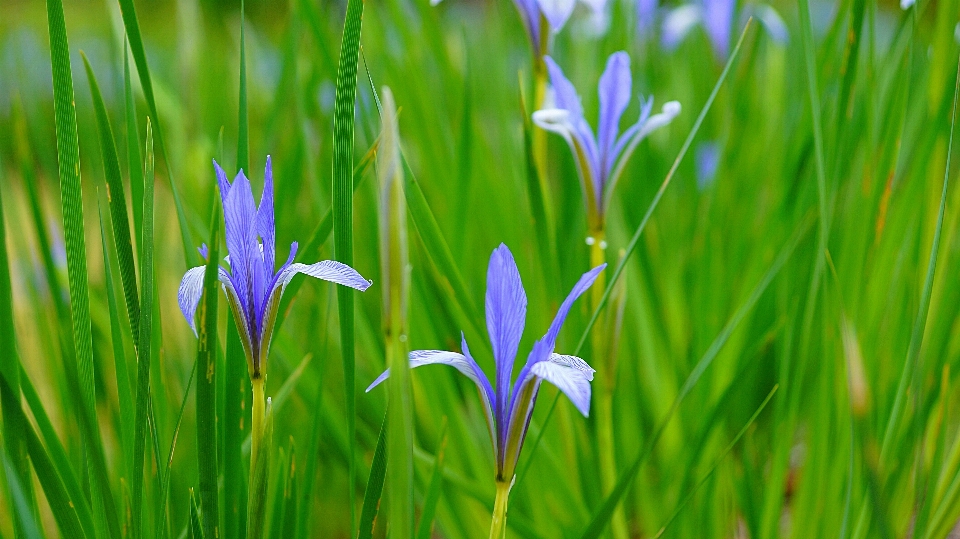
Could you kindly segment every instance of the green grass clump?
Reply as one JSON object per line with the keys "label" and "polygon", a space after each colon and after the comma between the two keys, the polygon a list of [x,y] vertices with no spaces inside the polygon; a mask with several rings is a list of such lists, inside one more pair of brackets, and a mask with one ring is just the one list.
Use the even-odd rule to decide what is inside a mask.
{"label": "green grass clump", "polygon": [[[577,164],[562,137],[546,136],[529,119],[543,91],[544,72],[511,1],[268,2],[18,0],[4,4],[0,35],[0,538],[247,537],[252,392],[239,337],[216,280],[216,263],[227,254],[212,159],[257,179],[268,153],[274,165],[278,259],[292,240],[300,243],[297,261],[341,259],[375,282],[371,294],[291,281],[277,316],[265,393],[272,397],[267,485],[251,489],[264,537],[487,537],[495,495],[490,439],[476,387],[452,369],[428,366],[383,391],[362,392],[401,350],[459,350],[463,331],[481,368],[494,374],[484,317],[487,261],[501,241],[515,253],[530,304],[521,352],[545,331],[565,293],[592,262]],[[604,25],[579,3],[567,26],[544,42],[584,98],[585,117],[595,126],[599,105],[594,88],[609,54],[624,49],[631,57],[634,93],[683,103],[682,115],[639,145],[613,192],[606,219],[606,273],[600,311],[592,300],[575,304],[556,351],[577,354],[598,370],[593,392],[609,391],[610,436],[594,413],[585,419],[550,384],[543,384],[509,499],[508,537],[744,537],[943,538],[956,529],[960,513],[960,196],[954,136],[960,0],[920,1],[911,8],[865,0],[774,2],[790,37],[775,41],[752,0],[737,6],[728,57],[718,58],[701,26],[673,50],[661,45],[661,22],[677,1],[661,6],[651,32],[638,25],[634,1],[610,0]],[[402,323],[384,313],[384,271],[404,273],[381,259],[381,187],[386,176],[403,190],[408,251]],[[177,308],[177,287],[185,270],[203,263],[195,248],[205,241],[212,250],[195,336]],[[697,161],[711,145],[720,151],[714,175],[702,177]],[[613,487],[599,469],[613,459]],[[623,124],[641,113],[634,96]],[[595,348],[607,341],[616,352],[611,360]],[[407,408],[387,411],[394,393]]]}

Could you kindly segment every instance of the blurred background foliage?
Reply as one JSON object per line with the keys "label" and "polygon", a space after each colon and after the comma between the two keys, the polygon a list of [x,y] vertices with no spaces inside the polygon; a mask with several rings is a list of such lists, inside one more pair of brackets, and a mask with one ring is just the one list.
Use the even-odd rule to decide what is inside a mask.
{"label": "blurred background foliage", "polygon": [[[624,473],[666,416],[688,375],[796,234],[800,243],[677,411],[622,499],[630,537],[653,537],[692,491],[664,537],[945,537],[960,516],[960,367],[960,191],[952,165],[929,309],[912,378],[901,384],[934,238],[948,148],[960,9],[957,0],[922,1],[905,11],[890,1],[841,0],[811,3],[813,70],[808,72],[799,11],[806,3],[775,2],[789,36],[777,43],[762,25],[752,25],[730,73],[625,268],[626,299],[614,372],[598,372],[598,382],[613,384],[614,457]],[[547,138],[553,261],[540,255],[529,194],[521,98],[533,95],[531,50],[515,7],[506,0],[447,0],[433,8],[424,0],[374,0],[365,5],[356,114],[356,161],[372,146],[381,129],[373,88],[389,85],[396,99],[403,148],[476,305],[482,305],[488,255],[502,240],[513,250],[531,303],[520,358],[547,327],[564,293],[588,267],[584,205],[573,159],[560,137]],[[172,178],[184,203],[188,239],[197,245],[208,239],[210,207],[217,199],[211,158],[236,172],[241,4],[225,0],[147,1],[136,2],[169,160],[157,161],[156,240],[160,352],[152,366],[154,425],[147,441],[146,522],[164,522],[169,538],[189,534],[190,491],[198,482],[196,447],[194,399],[187,394],[197,343],[175,302],[179,278],[198,260],[186,260],[167,176]],[[67,297],[46,8],[39,0],[5,0],[0,11],[0,169],[19,356],[79,477],[85,483],[79,412],[63,367],[67,330],[54,305]],[[301,537],[347,537],[351,531],[349,504],[360,505],[386,404],[385,392],[358,393],[358,476],[348,477],[342,374],[333,286],[310,280],[298,288],[274,337],[267,390],[275,401],[275,461],[269,512],[271,537],[284,537],[283,503],[306,515]],[[346,3],[249,1],[245,34],[252,181],[259,194],[266,154],[274,159],[279,259],[291,241],[306,242],[330,207],[334,84]],[[608,220],[608,262],[615,263],[652,200],[724,67],[699,28],[672,51],[660,46],[661,22],[674,4],[660,6],[653,21],[638,21],[636,4],[611,0],[601,18],[582,5],[553,42],[553,56],[578,88],[591,124],[599,107],[594,88],[609,53],[625,49],[632,58],[634,93],[683,103],[683,114],[640,146],[616,189]],[[79,53],[84,51],[100,84],[128,180],[125,139],[133,137],[124,123],[123,26],[116,2],[71,0],[64,4],[75,88],[90,277],[97,411],[114,496],[127,497],[111,324],[97,210],[105,178],[90,90]],[[429,368],[413,372],[415,504],[420,513],[447,418],[444,476],[433,537],[485,537],[493,501],[493,464],[482,410],[473,385],[451,369]],[[555,389],[545,386],[520,464],[533,463],[511,492],[510,537],[577,537],[602,503],[595,417],[583,419],[563,397],[534,450]],[[409,348],[459,350],[460,332],[444,279],[411,226],[411,282]],[[357,295],[357,392],[385,368],[379,292]],[[355,263],[358,272],[378,283],[376,172],[370,167],[355,194]],[[559,351],[572,352],[590,314],[582,301],[561,334]],[[0,495],[0,537],[13,537],[13,507],[6,487]],[[722,452],[776,384],[774,398],[728,455]],[[167,504],[155,484],[175,439]],[[42,528],[52,538],[59,532],[37,487]],[[137,366],[127,329],[121,347],[131,380]],[[755,3],[740,2],[732,31],[735,40]],[[149,110],[134,75],[138,121],[142,131]],[[903,420],[887,433],[898,392],[905,403]],[[479,342],[474,351],[481,366],[492,375],[493,358]],[[813,123],[809,73],[814,75],[820,123]],[[288,492],[314,469],[313,490]],[[43,271],[45,256],[55,264],[53,283]],[[632,100],[625,117],[639,115],[639,100]],[[220,308],[221,343],[229,318]],[[355,481],[358,499],[345,495]],[[599,370],[602,361],[580,354]],[[381,518],[374,535],[387,533]]]}

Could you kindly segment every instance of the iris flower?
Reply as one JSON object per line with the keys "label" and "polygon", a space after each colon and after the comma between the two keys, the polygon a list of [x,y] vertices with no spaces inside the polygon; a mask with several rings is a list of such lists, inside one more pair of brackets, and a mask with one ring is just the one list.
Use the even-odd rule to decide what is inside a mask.
{"label": "iris flower", "polygon": [[[545,54],[546,43],[549,36],[548,32],[559,32],[567,22],[576,6],[577,0],[513,0],[518,11],[535,53],[538,58]],[[596,13],[603,11],[608,0],[580,0]],[[434,6],[439,4],[442,0],[430,0],[430,4]]]}
{"label": "iris flower", "polygon": [[620,120],[630,101],[632,81],[629,55],[621,50],[610,56],[598,84],[599,102],[599,125],[596,137],[584,116],[580,98],[575,88],[552,58],[545,58],[554,94],[554,105],[533,113],[533,121],[544,129],[561,135],[568,143],[576,161],[585,197],[592,228],[601,227],[613,188],[638,143],[653,131],[670,123],[680,113],[681,105],[676,100],[665,103],[660,113],[652,115],[653,99],[645,100],[640,96],[641,112],[639,120],[623,132],[619,131]]}
{"label": "iris flower", "polygon": [[[301,273],[363,291],[372,284],[352,268],[339,262],[327,260],[308,265],[293,262],[297,251],[297,242],[292,242],[287,261],[275,270],[275,243],[274,194],[271,158],[266,159],[264,187],[259,206],[255,205],[250,183],[241,169],[231,185],[222,168],[213,161],[224,211],[226,243],[229,255],[225,260],[230,268],[219,267],[219,280],[228,300],[240,334],[251,378],[258,381],[264,373],[274,324],[283,290],[295,275]],[[194,318],[202,293],[205,265],[188,269],[181,282],[178,297],[181,311],[196,333]],[[199,249],[205,259],[207,250],[205,245]]]}
{"label": "iris flower", "polygon": [[[717,58],[723,61],[729,55],[731,34],[736,10],[736,0],[699,0],[679,6],[668,13],[663,22],[662,44],[666,49],[674,49],[681,43],[695,26],[702,25],[710,41]],[[766,4],[753,4],[746,7],[742,12],[740,27],[746,24],[746,17],[755,16],[776,42],[785,43],[788,39],[788,31],[783,20],[775,9]]]}
{"label": "iris flower", "polygon": [[[513,368],[525,322],[527,299],[513,255],[502,243],[492,254],[488,268],[485,306],[487,327],[491,342],[496,366],[495,387],[491,384],[471,355],[466,340],[462,335],[461,353],[433,350],[420,350],[409,353],[410,368],[434,364],[444,364],[454,367],[477,385],[482,400],[495,454],[497,483],[509,483],[512,479],[542,381],[550,382],[566,395],[585,417],[589,414],[593,369],[583,360],[574,356],[556,354],[554,350],[558,334],[575,300],[591,286],[606,264],[598,266],[583,275],[563,302],[546,334],[534,344],[525,364],[511,387]],[[367,393],[389,377],[388,369],[367,388]]]}

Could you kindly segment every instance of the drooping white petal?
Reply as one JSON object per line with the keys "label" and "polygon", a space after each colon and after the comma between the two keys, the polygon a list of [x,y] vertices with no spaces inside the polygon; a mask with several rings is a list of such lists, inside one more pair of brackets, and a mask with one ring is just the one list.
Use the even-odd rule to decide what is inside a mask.
{"label": "drooping white petal", "polygon": [[572,14],[577,0],[537,0],[540,8],[550,26],[552,31],[556,32],[560,31]]}
{"label": "drooping white petal", "polygon": [[589,416],[591,389],[590,382],[593,377],[594,370],[582,360],[573,356],[563,356],[556,354],[552,354],[549,360],[540,362],[532,366],[530,371],[532,375],[539,377],[553,384],[569,398],[580,412],[585,416]]}
{"label": "drooping white petal", "polygon": [[195,325],[195,313],[203,292],[203,282],[205,270],[205,266],[198,266],[190,269],[185,273],[181,281],[178,292],[178,301],[181,311],[195,334],[197,333]]}

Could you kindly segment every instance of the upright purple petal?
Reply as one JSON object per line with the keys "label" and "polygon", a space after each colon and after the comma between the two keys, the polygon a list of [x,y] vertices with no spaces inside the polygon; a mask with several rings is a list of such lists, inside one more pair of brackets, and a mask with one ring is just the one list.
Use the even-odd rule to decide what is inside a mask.
{"label": "upright purple petal", "polygon": [[250,184],[241,170],[229,190],[224,207],[225,229],[226,241],[230,258],[231,276],[239,299],[249,322],[253,322],[254,292],[254,265],[260,256],[255,230],[256,210]]}
{"label": "upright purple petal", "polygon": [[583,118],[583,111],[580,98],[574,86],[566,77],[559,65],[549,56],[544,57],[550,79],[554,92],[555,108],[566,110],[570,113],[570,123],[575,125],[578,120]]}
{"label": "upright purple petal", "polygon": [[485,306],[487,327],[492,345],[496,366],[496,404],[494,409],[499,424],[504,419],[510,396],[510,386],[513,366],[525,323],[527,300],[513,255],[503,243],[492,252],[488,268]]}
{"label": "upright purple petal", "polygon": [[[617,138],[621,116],[628,105],[631,97],[632,81],[630,66],[630,57],[625,51],[613,53],[608,59],[605,70],[600,79],[598,87],[600,108],[597,134],[601,166],[600,176],[601,180],[605,179],[609,171],[607,163],[611,161],[610,156],[613,152]],[[601,183],[599,191],[604,190]]]}
{"label": "upright purple petal", "polygon": [[222,205],[226,208],[226,201],[231,185],[224,170],[220,166],[214,158],[213,163],[217,179],[218,187],[220,192]]}
{"label": "upright purple petal", "polygon": [[540,9],[537,0],[514,0],[514,3],[520,15],[527,32],[536,56],[540,56],[541,37],[540,16]]}
{"label": "upright purple petal", "polygon": [[637,26],[641,38],[645,39],[649,38],[652,33],[655,23],[656,12],[659,4],[658,0],[636,0]]}
{"label": "upright purple petal", "polygon": [[729,52],[731,28],[736,4],[736,0],[703,0],[703,20],[705,28],[718,58],[725,59]]}
{"label": "upright purple petal", "polygon": [[702,142],[697,148],[695,157],[697,181],[697,185],[700,190],[707,189],[713,182],[718,168],[720,157],[720,147],[718,143],[714,142]]}
{"label": "upright purple petal", "polygon": [[268,154],[266,159],[264,187],[257,213],[257,232],[263,243],[263,253],[264,267],[269,277],[273,277],[275,269],[275,228],[274,205],[274,188],[271,158]]}
{"label": "upright purple petal", "polygon": [[538,0],[538,3],[553,32],[558,32],[565,24],[572,14],[576,4],[576,0]]}

